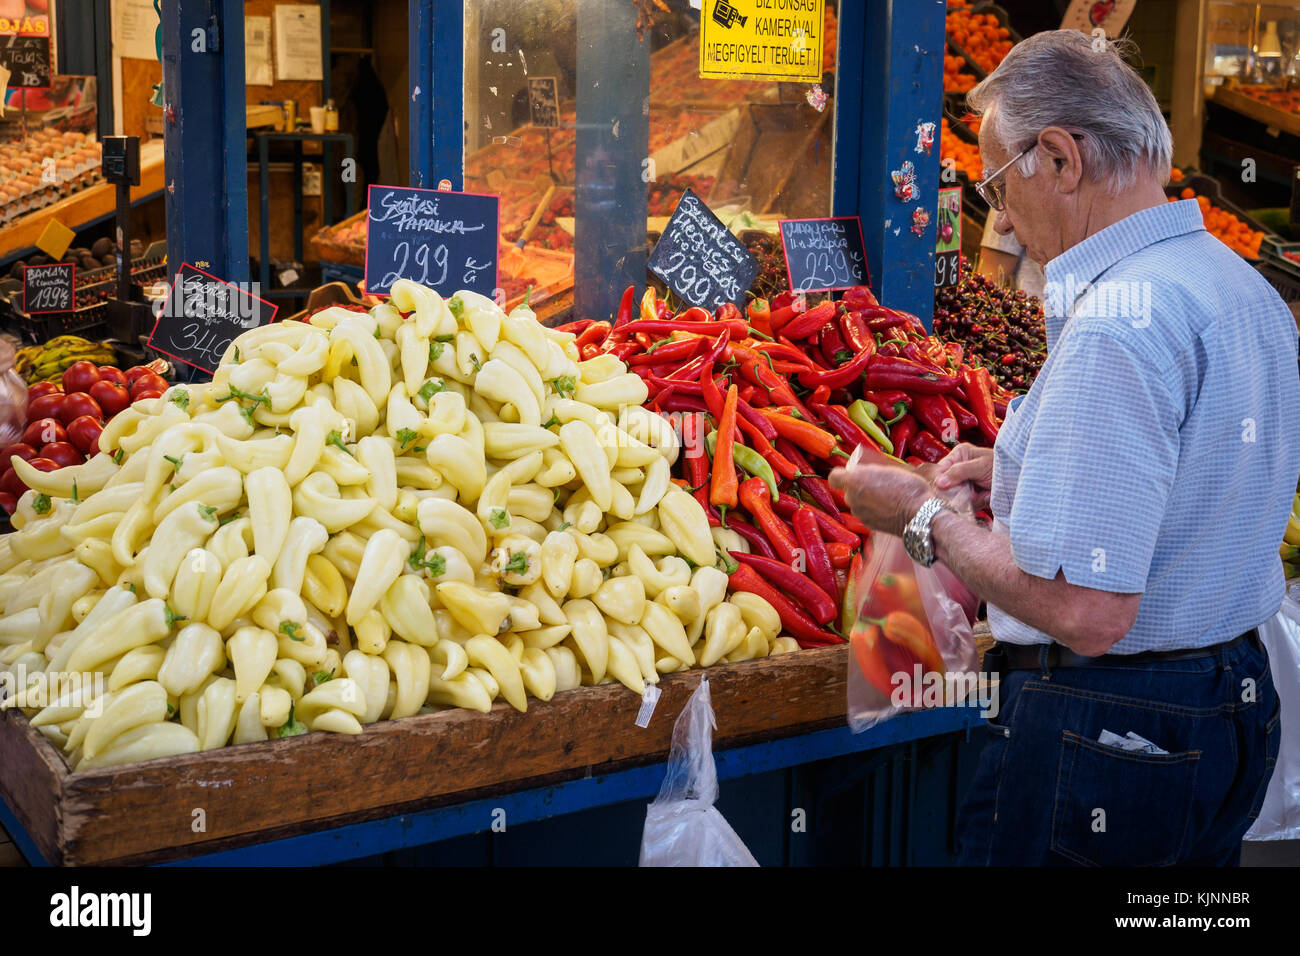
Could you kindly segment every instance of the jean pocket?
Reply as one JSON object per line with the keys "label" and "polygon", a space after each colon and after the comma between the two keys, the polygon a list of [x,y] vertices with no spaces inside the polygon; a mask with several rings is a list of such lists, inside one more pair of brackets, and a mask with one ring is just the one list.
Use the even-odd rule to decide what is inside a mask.
{"label": "jean pocket", "polygon": [[1051,849],[1080,864],[1106,866],[1164,866],[1178,862],[1195,800],[1195,783],[1201,751],[1167,754],[1152,754],[1128,751],[1096,742],[1069,731],[1063,731],[1051,831]]}
{"label": "jean pocket", "polygon": [[1279,757],[1280,743],[1280,701],[1275,704],[1274,713],[1265,725],[1266,742],[1265,759],[1262,777],[1258,785],[1247,819],[1249,823],[1254,823],[1262,810],[1268,787]]}

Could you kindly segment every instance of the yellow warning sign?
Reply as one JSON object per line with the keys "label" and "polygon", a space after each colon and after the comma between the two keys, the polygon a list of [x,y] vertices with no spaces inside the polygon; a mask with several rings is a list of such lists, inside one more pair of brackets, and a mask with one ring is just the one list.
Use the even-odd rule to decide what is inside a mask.
{"label": "yellow warning sign", "polygon": [[764,80],[818,82],[822,77],[822,59],[825,24],[824,0],[702,0],[700,42],[700,76],[706,78],[738,78]]}
{"label": "yellow warning sign", "polygon": [[46,226],[36,241],[36,247],[57,261],[62,258],[75,237],[75,232],[62,224],[56,219],[51,219]]}

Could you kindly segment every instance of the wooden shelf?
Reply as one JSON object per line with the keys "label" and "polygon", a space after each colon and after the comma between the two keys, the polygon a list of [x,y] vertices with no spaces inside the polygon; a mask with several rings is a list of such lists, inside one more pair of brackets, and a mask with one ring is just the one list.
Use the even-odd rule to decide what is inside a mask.
{"label": "wooden shelf", "polygon": [[[46,860],[56,865],[161,862],[568,780],[663,761],[669,750],[674,722],[704,673],[708,675],[717,723],[714,748],[740,746],[845,725],[847,650],[843,645],[665,676],[655,717],[645,730],[634,725],[641,699],[617,683],[559,693],[548,703],[531,700],[526,714],[499,703],[487,714],[459,709],[372,724],[359,736],[318,733],[79,773],[70,772],[61,754],[14,709],[0,714],[0,792]],[[193,832],[194,808],[203,808],[207,832]]]}
{"label": "wooden shelf", "polygon": [[1211,98],[1214,102],[1265,125],[1300,137],[1300,114],[1282,110],[1245,95],[1226,85],[1216,87]]}
{"label": "wooden shelf", "polygon": [[[99,183],[19,218],[0,231],[0,259],[33,246],[48,223],[55,219],[77,232],[88,223],[113,213],[116,207],[116,186],[108,183]],[[131,189],[131,199],[133,203],[162,190],[164,183],[163,158],[163,144],[160,139],[141,144],[141,184]]]}

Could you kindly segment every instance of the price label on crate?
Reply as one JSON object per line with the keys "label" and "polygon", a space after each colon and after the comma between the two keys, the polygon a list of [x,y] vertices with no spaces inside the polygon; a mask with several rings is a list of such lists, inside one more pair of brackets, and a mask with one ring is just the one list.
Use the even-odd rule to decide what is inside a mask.
{"label": "price label on crate", "polygon": [[497,285],[499,217],[497,196],[438,190],[372,185],[369,189],[365,279],[367,293],[386,296],[395,281],[402,277],[432,288],[447,298],[463,288],[492,298]]}
{"label": "price label on crate", "polygon": [[531,123],[535,126],[545,128],[560,128],[557,79],[553,77],[529,77],[527,81]]}
{"label": "price label on crate", "polygon": [[759,264],[744,246],[691,190],[687,187],[648,261],[648,268],[668,285],[687,304],[713,310],[727,302],[739,305],[758,274]]}
{"label": "price label on crate", "polygon": [[937,222],[935,264],[935,288],[942,288],[958,284],[961,278],[960,269],[962,186],[940,188]]}
{"label": "price label on crate", "polygon": [[9,88],[48,89],[51,85],[51,55],[50,38],[46,36],[27,36],[9,35],[0,37],[0,64],[11,73],[8,83]]}
{"label": "price label on crate", "polygon": [[839,290],[870,284],[861,225],[858,216],[779,221],[779,226],[787,264],[787,271],[791,290],[798,292],[818,292]]}
{"label": "price label on crate", "polygon": [[71,263],[56,263],[45,265],[28,266],[23,271],[23,293],[24,311],[30,315],[57,312],[71,311],[75,308],[76,266]]}
{"label": "price label on crate", "polygon": [[277,307],[258,296],[259,283],[228,283],[187,263],[182,263],[166,299],[161,303],[156,322],[147,342],[151,348],[176,360],[213,374],[233,340],[244,331],[268,324],[274,320]]}

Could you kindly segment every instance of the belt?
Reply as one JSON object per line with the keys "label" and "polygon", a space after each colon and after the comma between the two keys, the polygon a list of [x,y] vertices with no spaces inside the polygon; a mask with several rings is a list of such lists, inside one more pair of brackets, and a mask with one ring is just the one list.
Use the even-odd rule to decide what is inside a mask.
{"label": "belt", "polygon": [[1251,629],[1234,639],[1207,647],[1161,651],[1148,651],[1131,654],[1106,654],[1095,658],[1077,654],[1058,643],[1025,645],[998,643],[988,652],[995,663],[1004,665],[998,670],[1038,669],[1043,666],[1042,653],[1045,647],[1047,651],[1046,668],[1063,668],[1130,663],[1156,663],[1199,659],[1214,656],[1250,640],[1257,648],[1261,646],[1257,629]]}

